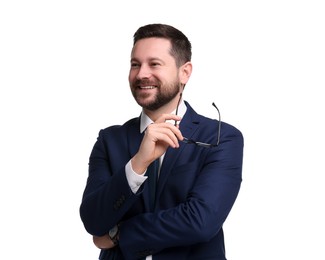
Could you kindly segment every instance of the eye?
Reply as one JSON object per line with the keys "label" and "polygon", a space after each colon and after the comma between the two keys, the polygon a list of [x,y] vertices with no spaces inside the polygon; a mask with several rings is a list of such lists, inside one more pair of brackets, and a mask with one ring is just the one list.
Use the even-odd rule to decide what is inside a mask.
{"label": "eye", "polygon": [[153,67],[161,66],[160,65],[160,63],[156,62],[152,62],[150,65]]}
{"label": "eye", "polygon": [[140,64],[135,62],[131,62],[131,68],[136,68],[140,67]]}

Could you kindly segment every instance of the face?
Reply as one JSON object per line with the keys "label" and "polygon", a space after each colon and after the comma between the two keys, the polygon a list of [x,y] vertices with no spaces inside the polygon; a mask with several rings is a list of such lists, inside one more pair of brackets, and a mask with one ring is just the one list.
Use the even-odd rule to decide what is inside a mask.
{"label": "face", "polygon": [[180,74],[181,68],[177,68],[175,60],[170,54],[169,52],[171,45],[169,40],[161,38],[146,38],[138,41],[133,48],[131,55],[131,66],[129,74],[129,82],[132,93],[137,103],[145,109],[152,111],[156,110],[164,106],[174,100],[184,84],[182,84],[182,80]]}

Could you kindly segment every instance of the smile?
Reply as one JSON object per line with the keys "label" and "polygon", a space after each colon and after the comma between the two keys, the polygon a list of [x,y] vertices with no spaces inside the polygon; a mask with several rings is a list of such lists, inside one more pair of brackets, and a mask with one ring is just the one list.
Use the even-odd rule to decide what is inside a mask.
{"label": "smile", "polygon": [[157,87],[154,86],[139,86],[140,89],[153,89]]}

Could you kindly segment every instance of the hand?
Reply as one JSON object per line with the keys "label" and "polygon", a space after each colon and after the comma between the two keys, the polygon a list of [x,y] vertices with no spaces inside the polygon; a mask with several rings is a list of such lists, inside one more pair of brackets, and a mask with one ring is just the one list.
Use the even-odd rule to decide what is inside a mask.
{"label": "hand", "polygon": [[93,236],[93,241],[97,248],[98,247],[100,249],[109,249],[114,247],[115,245],[108,235],[107,233],[106,235],[102,236]]}
{"label": "hand", "polygon": [[183,140],[183,137],[178,127],[173,124],[165,121],[168,120],[174,120],[178,121],[182,118],[173,114],[163,114],[153,123],[148,126],[138,152],[132,159],[132,167],[135,172],[142,174],[151,163],[165,153],[168,147],[178,148],[179,144],[178,140]]}

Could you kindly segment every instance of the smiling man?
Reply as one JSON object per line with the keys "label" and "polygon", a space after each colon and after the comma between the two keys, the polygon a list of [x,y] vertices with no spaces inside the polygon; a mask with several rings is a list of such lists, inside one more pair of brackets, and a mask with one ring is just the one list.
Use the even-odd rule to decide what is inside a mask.
{"label": "smiling man", "polygon": [[226,260],[223,231],[222,227],[238,195],[242,178],[243,136],[237,128],[229,124],[197,114],[187,101],[183,100],[183,91],[192,73],[191,52],[191,43],[183,33],[170,25],[158,24],[150,24],[139,28],[134,35],[134,44],[132,50],[129,77],[130,88],[134,98],[142,109],[141,116],[131,119],[122,125],[111,126],[100,131],[89,160],[89,173],[80,208],[80,215],[86,229],[93,237],[95,245],[101,249],[99,259],[158,259],[200,259]]}

